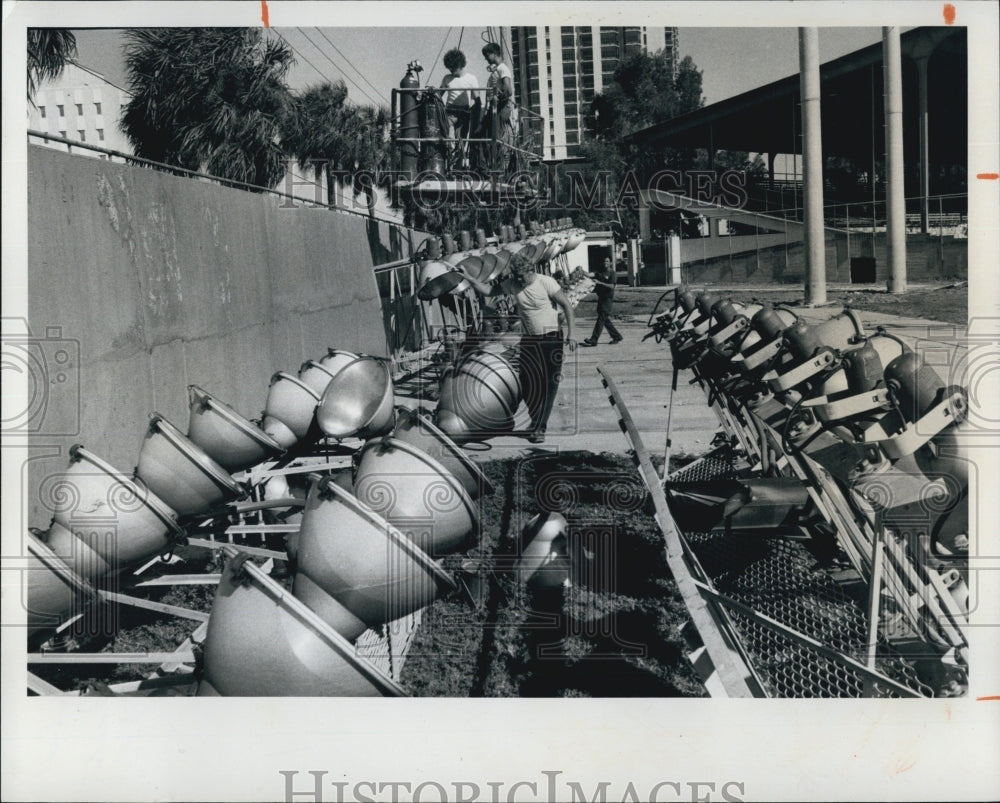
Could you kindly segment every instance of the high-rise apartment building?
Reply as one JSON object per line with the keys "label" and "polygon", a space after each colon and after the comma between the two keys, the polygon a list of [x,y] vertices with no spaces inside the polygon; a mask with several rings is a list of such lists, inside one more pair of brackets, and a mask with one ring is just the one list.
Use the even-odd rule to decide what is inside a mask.
{"label": "high-rise apartment building", "polygon": [[[130,96],[127,91],[109,82],[101,75],[74,63],[68,63],[58,77],[41,83],[34,96],[34,108],[29,104],[29,129],[112,150],[132,153],[131,146],[118,124],[123,106]],[[34,144],[43,144],[66,151],[67,145],[50,140],[33,140]],[[99,153],[85,149],[73,149],[74,153],[104,157]]]}
{"label": "high-rise apartment building", "polygon": [[542,153],[545,160],[560,160],[577,156],[586,130],[585,122],[591,101],[610,82],[622,58],[636,52],[656,53],[661,51],[675,74],[678,62],[677,28],[645,27],[638,26],[620,27],[593,26],[547,27],[511,27],[510,32],[512,67],[514,73],[518,103],[542,116]]}

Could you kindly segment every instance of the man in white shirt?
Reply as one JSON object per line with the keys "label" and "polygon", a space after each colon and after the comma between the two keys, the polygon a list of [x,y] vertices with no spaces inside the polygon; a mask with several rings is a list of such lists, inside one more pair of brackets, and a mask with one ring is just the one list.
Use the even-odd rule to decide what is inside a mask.
{"label": "man in white shirt", "polygon": [[[547,422],[553,408],[561,377],[564,343],[571,351],[575,350],[573,309],[558,283],[552,277],[534,273],[530,262],[516,253],[510,261],[511,277],[498,284],[490,285],[467,276],[467,280],[477,292],[486,297],[504,294],[513,295],[522,327],[519,355],[519,375],[523,396],[531,418],[531,433],[528,439],[533,443],[544,442]],[[565,339],[560,328],[559,315],[561,309],[566,328]]]}
{"label": "man in white shirt", "polygon": [[486,136],[496,139],[497,146],[487,148],[489,155],[487,166],[493,170],[516,171],[516,161],[514,153],[504,146],[515,146],[517,139],[517,110],[514,101],[514,90],[513,75],[509,66],[503,62],[502,50],[499,44],[492,42],[485,45],[482,49],[490,74],[487,84],[487,122]]}
{"label": "man in white shirt", "polygon": [[[479,98],[474,90],[481,85],[475,75],[465,70],[466,59],[462,51],[456,48],[445,53],[443,62],[449,73],[442,82],[442,87],[448,90],[443,96],[451,129],[448,135],[453,139],[465,140],[470,136],[473,103]],[[453,163],[459,167],[464,166],[465,143],[457,142],[455,148],[456,158]]]}

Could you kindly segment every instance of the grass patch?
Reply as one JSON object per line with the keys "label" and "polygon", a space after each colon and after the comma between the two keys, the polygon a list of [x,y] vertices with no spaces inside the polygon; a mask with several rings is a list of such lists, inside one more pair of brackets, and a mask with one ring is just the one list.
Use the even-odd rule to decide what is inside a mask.
{"label": "grass patch", "polygon": [[[199,627],[197,621],[124,605],[107,606],[102,605],[87,609],[86,614],[45,645],[47,650],[92,653],[123,653],[168,652],[176,649]],[[32,672],[63,690],[94,688],[100,692],[102,685],[145,679],[158,668],[158,664],[65,664],[33,665]],[[145,589],[107,588],[142,598],[195,611],[209,612],[215,595],[216,585],[194,585],[190,586],[167,586]],[[193,548],[180,548],[177,553],[185,555],[185,562],[166,568],[165,574],[173,573],[219,572],[221,567],[221,557]],[[38,649],[41,645],[29,645],[29,649]]]}

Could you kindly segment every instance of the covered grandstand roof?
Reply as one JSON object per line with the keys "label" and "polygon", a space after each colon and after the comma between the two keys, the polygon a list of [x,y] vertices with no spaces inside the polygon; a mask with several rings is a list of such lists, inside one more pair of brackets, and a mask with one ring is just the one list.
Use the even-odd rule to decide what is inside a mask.
{"label": "covered grandstand roof", "polygon": [[[675,147],[720,149],[766,153],[800,153],[799,77],[798,73],[631,134],[632,142]],[[965,164],[967,143],[967,39],[964,27],[918,27],[902,34],[905,146],[907,163],[918,162],[918,70],[916,58],[928,53],[928,87],[930,162],[941,164]],[[877,43],[821,65],[822,138],[825,155],[850,158],[863,164],[881,157],[884,147],[882,132],[883,119],[882,44]]]}

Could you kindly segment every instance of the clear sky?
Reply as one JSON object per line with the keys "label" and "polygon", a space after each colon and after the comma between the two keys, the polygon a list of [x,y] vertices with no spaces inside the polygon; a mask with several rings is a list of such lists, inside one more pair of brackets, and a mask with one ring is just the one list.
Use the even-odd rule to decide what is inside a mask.
{"label": "clear sky", "polygon": [[[424,67],[421,84],[437,84],[445,73],[438,54],[460,42],[474,75],[485,81],[486,73],[480,51],[487,30],[483,28],[312,28],[273,28],[290,43],[298,60],[288,79],[292,88],[302,88],[329,78],[345,77],[350,97],[361,103],[388,103],[390,91],[405,74],[407,61],[418,59]],[[795,28],[681,28],[679,32],[680,55],[690,55],[703,74],[703,91],[708,104],[795,73],[798,69],[797,33]],[[77,31],[80,63],[105,75],[112,82],[125,86],[121,31],[110,30]],[[823,62],[879,41],[882,33],[878,27],[860,28],[822,28],[820,32],[820,55]]]}

